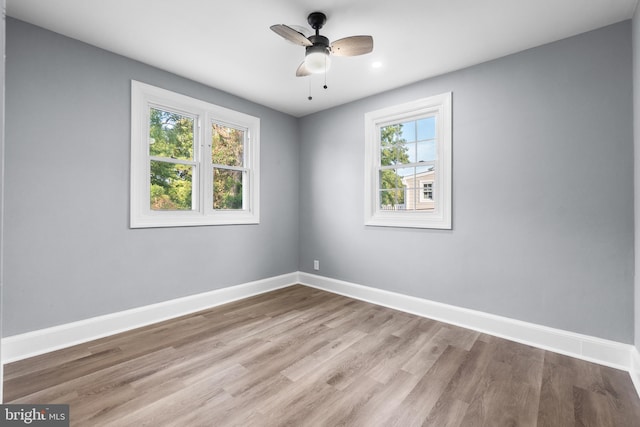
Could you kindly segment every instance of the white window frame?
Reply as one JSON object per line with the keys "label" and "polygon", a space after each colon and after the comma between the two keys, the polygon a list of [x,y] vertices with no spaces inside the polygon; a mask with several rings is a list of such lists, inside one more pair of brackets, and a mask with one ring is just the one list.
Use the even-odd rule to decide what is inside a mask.
{"label": "white window frame", "polygon": [[[365,113],[365,194],[364,201],[365,225],[376,226],[448,229],[452,229],[452,92],[442,94],[420,99],[414,101]],[[437,155],[433,190],[435,197],[435,209],[431,212],[387,210],[380,209],[379,182],[380,158],[380,129],[386,126],[422,118],[430,115],[436,117],[436,151]]]}
{"label": "white window frame", "polygon": [[[260,220],[259,197],[260,193],[259,164],[260,119],[249,115],[170,91],[132,80],[131,87],[131,185],[130,228],[137,228],[243,224],[258,224]],[[195,118],[194,140],[193,209],[189,211],[155,211],[150,209],[150,187],[149,116],[151,107],[161,108]],[[231,210],[214,210],[212,206],[213,165],[211,163],[211,149],[212,133],[211,126],[213,122],[240,129],[245,132],[244,163],[243,167],[247,172],[246,182],[243,182],[243,209]]]}

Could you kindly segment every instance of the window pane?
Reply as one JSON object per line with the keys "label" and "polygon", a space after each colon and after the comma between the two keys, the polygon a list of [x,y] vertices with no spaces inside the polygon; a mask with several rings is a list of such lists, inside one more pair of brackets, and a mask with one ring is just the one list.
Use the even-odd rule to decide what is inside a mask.
{"label": "window pane", "polygon": [[435,187],[433,182],[420,182],[421,186],[415,190],[419,193],[419,197],[415,198],[416,202],[414,206],[412,206],[413,209],[423,211],[433,211],[435,208]]}
{"label": "window pane", "polygon": [[417,157],[416,153],[417,143],[408,143],[399,148],[399,150],[402,154],[402,159],[407,161],[398,162],[402,164],[411,163],[415,163]]}
{"label": "window pane", "polygon": [[213,182],[213,208],[224,210],[236,210],[243,209],[243,178],[244,172],[219,168],[215,168]]}
{"label": "window pane", "polygon": [[431,116],[417,121],[417,140],[435,139],[435,116]]}
{"label": "window pane", "polygon": [[212,126],[212,163],[222,165],[243,167],[245,131],[213,123]]}
{"label": "window pane", "polygon": [[400,124],[401,128],[401,137],[404,141],[409,142],[415,142],[416,140],[416,122],[414,121],[409,121],[411,122],[407,122]]}
{"label": "window pane", "polygon": [[428,165],[426,166],[420,166],[416,167],[416,175],[420,176],[422,174],[426,172],[433,171],[433,167],[434,169],[435,165]]}
{"label": "window pane", "polygon": [[151,210],[192,210],[192,200],[193,188],[192,184],[193,170],[192,166],[159,161],[151,161],[150,164],[151,171],[150,176],[150,206]]}
{"label": "window pane", "polygon": [[380,181],[380,189],[386,189],[403,188],[402,177],[398,175],[396,170],[390,170],[389,169],[380,171],[379,177]]}
{"label": "window pane", "polygon": [[391,209],[396,210],[401,207],[397,205],[404,205],[405,201],[405,195],[404,184],[401,176],[397,174],[397,170],[383,170],[379,172],[380,194],[380,203],[382,209]]}
{"label": "window pane", "polygon": [[417,192],[415,187],[408,187],[407,186],[406,191],[405,210],[415,210],[416,204],[416,194]]}
{"label": "window pane", "polygon": [[428,140],[426,141],[421,141],[417,143],[417,162],[421,162],[432,161],[436,160],[436,149],[435,140]]}
{"label": "window pane", "polygon": [[425,211],[433,211],[436,207],[436,199],[437,193],[435,170],[435,166],[430,166],[428,167],[424,167],[416,168],[416,176],[415,184],[417,196],[411,200],[410,209]]}
{"label": "window pane", "polygon": [[403,180],[412,179],[414,174],[415,174],[415,167],[406,167],[402,168],[397,168],[397,173]]}
{"label": "window pane", "polygon": [[410,162],[410,155],[411,149],[415,153],[415,144],[405,144],[401,142],[396,142],[388,145],[382,148],[381,153],[381,165],[384,166],[400,164],[406,164]]}
{"label": "window pane", "polygon": [[401,163],[408,163],[408,158],[404,149],[404,141],[401,136],[402,132],[402,124],[396,124],[380,128],[380,161],[381,166],[386,166]]}
{"label": "window pane", "polygon": [[192,160],[194,147],[194,118],[154,108],[150,108],[149,153],[152,156],[164,157],[185,160]]}
{"label": "window pane", "polygon": [[394,189],[392,190],[380,190],[380,209],[385,210],[405,210],[405,189]]}
{"label": "window pane", "polygon": [[398,168],[394,171],[397,175],[403,189],[403,194],[401,204],[402,211],[410,208],[411,200],[413,196],[411,188],[415,185],[413,185],[415,171],[415,167],[406,167],[404,168]]}

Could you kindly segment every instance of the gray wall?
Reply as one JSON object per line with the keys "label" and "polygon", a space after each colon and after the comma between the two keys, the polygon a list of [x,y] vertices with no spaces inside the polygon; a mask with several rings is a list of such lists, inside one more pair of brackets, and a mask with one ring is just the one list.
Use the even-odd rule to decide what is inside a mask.
{"label": "gray wall", "polygon": [[[1,15],[0,24],[0,337],[2,336],[3,324],[3,278],[4,274],[3,263],[3,239],[4,235],[3,226],[3,220],[4,210],[3,206],[4,192],[4,122],[4,104],[5,82],[5,29],[6,25],[5,18],[5,10],[6,4],[5,0],[0,0],[0,11]],[[0,363],[0,403],[3,402],[3,364]],[[0,342],[0,361],[2,357],[1,341]]]}
{"label": "gray wall", "polygon": [[640,352],[640,243],[640,8],[637,6],[633,19],[633,34],[632,38],[633,50],[633,114],[634,136],[634,174],[635,192],[634,196],[635,209],[634,213],[635,223],[635,303],[635,317],[634,321],[635,331],[635,346]]}
{"label": "gray wall", "polygon": [[[4,335],[7,336],[296,271],[298,235],[298,126],[297,119],[165,72],[13,19],[7,19],[6,168]],[[261,224],[253,226],[227,226],[129,230],[130,79],[138,80],[244,112],[261,118]]]}
{"label": "gray wall", "polygon": [[[631,21],[625,22],[428,80],[316,114],[301,118],[300,181],[300,270],[313,273],[313,259],[320,260],[321,275],[571,331],[629,343],[633,342],[633,246],[633,173]],[[363,223],[363,160],[364,114],[368,111],[447,91],[453,91],[453,231],[365,227]]]}

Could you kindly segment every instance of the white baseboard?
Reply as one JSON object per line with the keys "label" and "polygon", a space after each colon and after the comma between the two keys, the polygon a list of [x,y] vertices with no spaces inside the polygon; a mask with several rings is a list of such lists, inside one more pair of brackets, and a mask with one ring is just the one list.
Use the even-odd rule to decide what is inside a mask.
{"label": "white baseboard", "polygon": [[548,327],[468,309],[392,292],[302,272],[299,272],[300,283],[309,286],[424,317],[463,327],[540,348],[623,370],[630,371],[631,365],[631,352],[634,347],[630,345]]}
{"label": "white baseboard", "polygon": [[2,339],[2,364],[8,363],[78,344],[162,321],[199,311],[230,302],[295,284],[298,282],[298,272],[287,274],[203,293],[96,317],[26,333],[7,337]]}
{"label": "white baseboard", "polygon": [[631,378],[639,397],[640,397],[640,353],[636,347],[633,347],[632,349],[631,366],[629,371]]}

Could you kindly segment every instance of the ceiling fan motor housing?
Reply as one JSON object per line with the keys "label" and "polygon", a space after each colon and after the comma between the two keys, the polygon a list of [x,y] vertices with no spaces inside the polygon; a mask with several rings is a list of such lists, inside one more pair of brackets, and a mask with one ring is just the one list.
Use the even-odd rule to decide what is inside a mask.
{"label": "ceiling fan motor housing", "polygon": [[306,49],[307,53],[309,53],[311,48],[312,51],[321,51],[321,49],[325,49],[328,53],[330,49],[330,43],[328,38],[320,35],[313,35],[309,37],[309,41],[312,43],[312,46],[307,46]]}
{"label": "ceiling fan motor housing", "polygon": [[308,15],[307,21],[312,28],[317,31],[323,27],[326,22],[327,19],[325,14],[321,12],[314,12]]}

